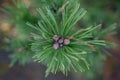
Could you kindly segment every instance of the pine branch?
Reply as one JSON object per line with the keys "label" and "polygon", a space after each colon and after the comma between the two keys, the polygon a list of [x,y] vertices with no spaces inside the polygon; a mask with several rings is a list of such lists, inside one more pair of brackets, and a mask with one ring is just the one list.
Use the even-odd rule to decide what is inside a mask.
{"label": "pine branch", "polygon": [[[46,4],[38,9],[37,10],[39,16],[36,18],[35,16],[31,16],[30,12],[29,11],[24,5],[17,3],[15,3],[16,8],[7,6],[4,11],[8,11],[12,16],[14,20],[12,21],[15,23],[16,27],[15,29],[17,33],[17,36],[11,39],[9,43],[10,43],[9,49],[13,50],[14,54],[11,55],[12,61],[12,65],[18,61],[21,61],[18,63],[23,64],[30,58],[30,62],[31,60],[31,56],[33,56],[33,60],[39,63],[41,63],[47,66],[46,75],[47,76],[48,76],[50,72],[55,73],[59,72],[60,70],[63,74],[67,75],[69,71],[73,70],[76,72],[82,72],[86,70],[90,69],[90,63],[93,62],[93,58],[91,58],[91,56],[93,57],[98,54],[97,53],[102,55],[101,53],[102,49],[107,47],[107,48],[111,47],[111,43],[107,42],[103,40],[109,32],[114,31],[115,29],[115,24],[114,24],[109,27],[105,29],[101,29],[101,24],[94,26],[89,26],[82,28],[76,30],[76,25],[85,15],[87,11],[85,9],[81,8],[79,3],[78,0],[69,0],[71,1],[65,0],[59,0],[61,1],[56,0],[52,1],[53,0],[44,0]],[[53,3],[57,5],[52,8],[56,8],[56,12],[53,12],[53,10],[51,10],[51,3]],[[27,39],[31,37],[32,39],[30,40]],[[25,24],[27,21],[27,25]],[[48,5],[47,7],[45,6]],[[21,14],[22,11],[22,16]],[[30,54],[33,53],[35,54]]]}
{"label": "pine branch", "polygon": [[87,69],[89,69],[89,63],[88,63],[86,58],[85,55],[87,56],[89,53],[93,53],[97,50],[99,50],[95,48],[98,46],[100,51],[101,49],[101,47],[105,47],[108,46],[107,42],[103,40],[94,40],[87,39],[92,37],[92,38],[96,37],[92,34],[97,30],[100,29],[101,24],[94,27],[91,26],[84,29],[76,30],[78,31],[74,32],[75,28],[75,26],[80,19],[85,15],[86,12],[87,11],[82,8],[80,8],[80,4],[76,1],[71,1],[68,6],[68,2],[64,3],[62,8],[60,8],[60,15],[62,12],[62,19],[60,22],[60,24],[56,22],[59,22],[59,18],[58,20],[59,15],[57,16],[51,12],[49,8],[40,8],[37,10],[39,13],[41,19],[38,22],[38,26],[31,26],[34,27],[38,33],[42,35],[39,35],[35,33],[34,34],[33,38],[34,38],[32,45],[32,51],[36,53],[33,57],[35,61],[47,65],[46,76],[48,76],[50,72],[55,73],[58,71],[60,71],[67,75],[68,72],[72,69],[77,72],[78,71],[84,71]]}

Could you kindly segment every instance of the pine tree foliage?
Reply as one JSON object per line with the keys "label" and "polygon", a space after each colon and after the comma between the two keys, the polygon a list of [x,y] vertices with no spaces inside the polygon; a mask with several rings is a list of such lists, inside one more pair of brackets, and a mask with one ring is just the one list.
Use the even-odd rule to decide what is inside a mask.
{"label": "pine tree foliage", "polygon": [[[71,69],[75,71],[75,72],[79,71],[82,72],[89,68],[90,65],[89,64],[87,60],[87,55],[96,53],[101,51],[101,48],[105,47],[109,47],[110,45],[109,43],[103,40],[99,39],[99,35],[98,37],[97,35],[98,39],[95,39],[95,33],[99,34],[100,33],[102,34],[100,30],[101,25],[91,26],[88,27],[83,29],[80,28],[79,30],[75,27],[78,21],[86,14],[86,10],[80,7],[80,5],[78,1],[74,1],[68,1],[65,3],[64,3],[62,7],[61,6],[57,12],[58,13],[53,13],[50,9],[49,7],[45,7],[37,9],[40,19],[36,25],[33,25],[29,23],[26,23],[30,26],[34,29],[35,29],[35,32],[33,32],[33,43],[30,45],[32,46],[31,48],[34,53],[35,51],[34,57],[33,55],[34,61],[47,65],[46,76],[48,76],[50,72],[55,73],[58,71],[60,71],[67,75],[67,74]],[[65,40],[66,38],[69,42],[66,46],[65,44]],[[61,37],[63,41],[61,42]],[[61,46],[60,41],[62,44]]]}
{"label": "pine tree foliage", "polygon": [[[9,38],[5,40],[8,45],[8,49],[14,53],[9,57],[12,59],[10,66],[12,66],[17,62],[22,65],[32,61],[33,60],[43,64],[47,66],[46,75],[47,76],[48,76],[50,72],[55,73],[59,71],[63,72],[66,76],[67,75],[69,71],[74,70],[75,72],[79,71],[80,72],[87,70],[95,65],[99,64],[95,62],[97,58],[99,58],[104,54],[102,54],[105,50],[107,48],[112,47],[111,43],[105,41],[102,39],[105,39],[107,35],[110,35],[116,28],[116,24],[109,25],[106,29],[102,29],[101,24],[93,26],[91,26],[77,27],[78,22],[83,18],[87,11],[81,7],[78,0],[38,0],[40,1],[39,5],[40,3],[39,9],[37,9],[38,15],[37,14],[38,17],[33,16],[27,7],[23,4],[19,2],[14,1],[15,7],[7,5],[2,9],[5,13],[9,13],[11,17],[9,20],[14,26],[15,24],[14,29],[16,33],[14,37],[9,37]],[[26,22],[28,22],[27,24],[26,26]],[[31,59],[32,57],[33,55],[33,59]]]}
{"label": "pine tree foliage", "polygon": [[11,67],[15,64],[17,63],[21,65],[23,65],[31,61],[32,60],[31,56],[32,58],[32,52],[30,48],[30,44],[31,42],[29,38],[30,38],[30,33],[32,30],[32,28],[27,25],[26,24],[27,21],[32,22],[30,23],[36,24],[37,19],[34,15],[33,17],[29,10],[25,5],[26,4],[24,4],[17,0],[14,0],[13,3],[13,5],[5,4],[4,3],[3,8],[0,9],[0,11],[1,11],[6,14],[7,14],[7,17],[9,14],[9,18],[8,16],[7,18],[9,22],[13,27],[14,28],[12,33],[11,36],[7,36],[5,39],[5,43],[7,44],[5,48],[9,51],[10,51],[14,54],[10,54],[9,56],[11,60],[10,67]]}

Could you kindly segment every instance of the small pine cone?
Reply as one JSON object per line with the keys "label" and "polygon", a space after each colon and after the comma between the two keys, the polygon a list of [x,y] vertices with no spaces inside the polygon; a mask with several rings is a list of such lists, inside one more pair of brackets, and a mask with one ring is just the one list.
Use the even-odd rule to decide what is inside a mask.
{"label": "small pine cone", "polygon": [[64,42],[64,38],[60,38],[58,41],[59,44],[60,42],[60,44]]}
{"label": "small pine cone", "polygon": [[58,41],[60,37],[56,35],[54,35],[53,38],[53,40]]}
{"label": "small pine cone", "polygon": [[55,43],[54,45],[53,43],[53,48],[56,49],[60,48],[59,47],[59,43]]}
{"label": "small pine cone", "polygon": [[68,45],[70,42],[70,40],[68,39],[64,39],[64,45]]}

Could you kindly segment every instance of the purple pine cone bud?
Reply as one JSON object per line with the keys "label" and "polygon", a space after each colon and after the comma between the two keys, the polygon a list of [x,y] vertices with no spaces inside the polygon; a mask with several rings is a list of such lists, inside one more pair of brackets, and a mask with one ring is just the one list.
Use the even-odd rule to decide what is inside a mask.
{"label": "purple pine cone bud", "polygon": [[58,44],[59,42],[60,44],[64,42],[64,38],[62,38],[58,40]]}
{"label": "purple pine cone bud", "polygon": [[53,43],[53,48],[56,49],[60,48],[59,47],[59,43],[55,43],[54,45]]}
{"label": "purple pine cone bud", "polygon": [[55,41],[59,41],[58,40],[60,37],[56,35],[54,35],[53,38]]}
{"label": "purple pine cone bud", "polygon": [[69,39],[65,39],[64,42],[65,45],[67,45],[71,42],[70,41]]}

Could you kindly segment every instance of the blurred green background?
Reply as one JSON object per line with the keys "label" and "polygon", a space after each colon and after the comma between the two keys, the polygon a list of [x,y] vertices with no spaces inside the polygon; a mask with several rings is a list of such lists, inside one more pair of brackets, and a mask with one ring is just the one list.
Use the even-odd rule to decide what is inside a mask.
{"label": "blurred green background", "polygon": [[[32,53],[28,46],[26,45],[30,43],[29,39],[30,37],[31,28],[27,27],[26,22],[30,22],[36,25],[38,18],[36,15],[36,8],[38,8],[46,5],[51,6],[51,9],[55,11],[57,10],[61,3],[63,3],[67,0],[18,0],[11,1],[13,0],[0,0],[0,80],[120,80],[120,60],[119,62],[120,56],[120,30],[119,25],[120,27],[120,0],[80,0],[81,7],[86,9],[87,13],[83,19],[79,22],[78,26],[82,27],[90,25],[102,24],[102,29],[109,27],[112,23],[117,23],[116,35],[106,35],[104,39],[108,41],[113,42],[117,44],[116,47],[108,50],[106,48],[105,51],[110,51],[110,55],[105,56],[103,51],[103,54],[92,55],[90,58],[92,58],[92,68],[88,71],[81,73],[69,72],[68,76],[66,76],[59,72],[55,75],[54,74],[50,74],[46,79],[44,76],[46,67],[43,65],[33,62],[32,61]],[[111,34],[112,32],[111,33],[107,33],[107,34]],[[21,48],[24,47],[25,49]]]}

